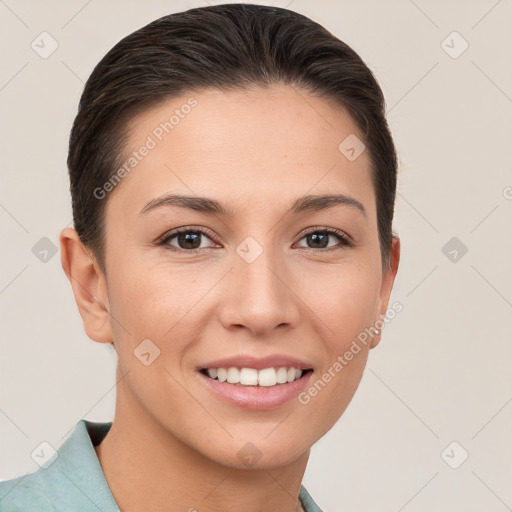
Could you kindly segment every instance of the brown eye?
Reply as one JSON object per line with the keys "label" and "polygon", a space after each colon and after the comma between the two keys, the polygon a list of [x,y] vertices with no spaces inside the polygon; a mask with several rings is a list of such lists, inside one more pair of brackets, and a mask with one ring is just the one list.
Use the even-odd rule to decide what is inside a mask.
{"label": "brown eye", "polygon": [[[316,229],[305,234],[301,239],[302,240],[306,239],[307,247],[309,249],[334,249],[347,246],[352,246],[351,242],[346,235],[339,231],[332,228],[323,228],[321,229]],[[334,244],[329,246],[329,241],[333,239],[337,239],[338,245]]]}
{"label": "brown eye", "polygon": [[[196,229],[185,228],[183,229],[176,230],[170,233],[161,240],[158,245],[166,246],[172,249],[186,251],[193,251],[201,249],[210,248],[207,246],[201,246],[204,239],[212,240],[204,231]],[[175,243],[170,243],[175,240]]]}
{"label": "brown eye", "polygon": [[312,248],[327,248],[331,234],[324,232],[316,232],[308,234],[305,238],[308,240],[308,244],[312,244]]}

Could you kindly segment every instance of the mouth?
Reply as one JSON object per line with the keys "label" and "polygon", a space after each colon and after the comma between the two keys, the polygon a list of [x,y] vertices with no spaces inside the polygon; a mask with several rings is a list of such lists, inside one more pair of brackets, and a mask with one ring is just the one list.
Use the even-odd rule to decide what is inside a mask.
{"label": "mouth", "polygon": [[263,365],[261,369],[249,367],[224,366],[204,368],[199,368],[196,373],[201,383],[215,399],[234,407],[254,411],[270,411],[295,402],[299,406],[297,399],[300,393],[304,391],[311,381],[314,369],[305,367],[301,369],[294,366],[279,366],[275,367]]}
{"label": "mouth", "polygon": [[314,370],[311,368],[300,369],[292,366],[281,366],[264,368],[259,370],[254,368],[246,367],[241,368],[233,367],[203,368],[198,371],[210,379],[223,383],[227,383],[240,387],[263,388],[269,388],[289,384],[304,378]]}
{"label": "mouth", "polygon": [[196,375],[202,385],[214,399],[238,408],[263,411],[278,408],[294,401],[298,396],[311,382],[314,371],[313,361],[287,354],[260,354],[256,355],[240,353],[236,355],[203,362],[196,367]]}

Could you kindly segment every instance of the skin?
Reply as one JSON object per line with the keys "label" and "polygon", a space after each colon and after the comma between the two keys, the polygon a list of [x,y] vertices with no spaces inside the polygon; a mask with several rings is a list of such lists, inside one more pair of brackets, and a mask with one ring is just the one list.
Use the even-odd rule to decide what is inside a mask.
{"label": "skin", "polygon": [[[271,411],[250,411],[219,400],[198,378],[196,366],[212,360],[239,354],[262,356],[279,353],[311,361],[317,377],[322,374],[349,348],[353,340],[385,314],[399,262],[400,239],[394,238],[389,269],[382,269],[378,237],[375,193],[371,182],[368,151],[351,162],[338,150],[339,143],[352,133],[365,140],[356,124],[341,107],[287,85],[268,88],[226,92],[205,90],[177,97],[136,117],[132,122],[128,148],[138,149],[156,126],[193,96],[199,103],[121,182],[106,199],[106,272],[102,273],[92,252],[81,244],[75,231],[68,227],[61,232],[62,265],[71,283],[87,336],[98,343],[114,343],[118,357],[116,410],[112,428],[96,451],[114,497],[123,511],[150,510],[182,511],[187,510],[265,512],[299,510],[297,498],[312,445],[334,425],[349,404],[359,384],[369,352],[381,339],[377,335],[305,406],[295,399]],[[168,206],[138,215],[147,202],[170,192],[208,197],[226,203],[234,212],[232,219]],[[287,212],[292,202],[304,194],[347,194],[363,203],[367,216],[347,204],[296,215]],[[158,238],[177,227],[204,228],[216,238],[201,235],[201,248],[194,252],[176,238],[168,242],[175,250],[155,245]],[[353,238],[355,246],[346,248],[331,234],[327,251],[310,242],[304,233],[317,226],[336,228]],[[147,367],[133,354],[135,348],[147,337],[160,349],[160,355]],[[253,263],[247,263],[235,250],[248,235],[254,238],[264,251]],[[263,456],[249,468],[236,455],[248,441],[254,444]]]}

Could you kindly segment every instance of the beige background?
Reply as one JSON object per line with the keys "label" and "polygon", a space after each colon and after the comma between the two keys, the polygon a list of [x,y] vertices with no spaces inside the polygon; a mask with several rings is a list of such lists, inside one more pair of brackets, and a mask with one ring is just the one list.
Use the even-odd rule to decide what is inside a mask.
{"label": "beige background", "polygon": [[[401,160],[395,228],[402,240],[402,260],[391,302],[400,301],[404,310],[386,327],[381,344],[372,352],[363,380],[351,405],[334,428],[314,447],[303,484],[326,511],[469,511],[487,512],[512,510],[512,385],[511,381],[512,245],[512,136],[512,4],[511,0],[269,1],[263,3],[295,9],[320,22],[355,49],[375,73],[386,95],[390,122]],[[206,5],[205,1],[45,1],[0,0],[0,40],[3,61],[0,68],[1,160],[0,214],[2,246],[0,278],[1,346],[0,369],[0,479],[8,479],[39,468],[29,454],[43,439],[58,447],[80,417],[103,422],[112,419],[115,396],[115,355],[87,338],[57,252],[42,263],[32,249],[44,236],[57,246],[59,231],[72,222],[66,163],[68,137],[83,84],[100,58],[122,37],[156,18],[177,10]],[[43,60],[30,46],[42,31],[50,33],[60,46],[51,56]],[[453,236],[459,246],[456,262],[452,247],[441,250]],[[464,449],[470,456],[457,470],[448,466],[459,463]],[[449,56],[462,49],[465,39],[470,47],[456,59]],[[452,450],[440,455],[453,440],[460,444]],[[461,257],[461,243],[469,250]]]}

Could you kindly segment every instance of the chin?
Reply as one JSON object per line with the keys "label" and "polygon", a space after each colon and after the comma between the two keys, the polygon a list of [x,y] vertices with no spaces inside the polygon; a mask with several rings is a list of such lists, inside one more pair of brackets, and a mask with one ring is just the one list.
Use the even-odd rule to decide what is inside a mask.
{"label": "chin", "polygon": [[214,445],[220,448],[213,453],[209,452],[208,457],[217,463],[234,469],[257,470],[272,470],[287,466],[295,461],[302,456],[309,454],[309,451],[313,442],[310,443],[305,440],[301,441],[289,439],[288,443],[283,443],[281,436],[274,439],[248,440],[245,442],[236,439],[228,446],[220,447],[219,443]]}

